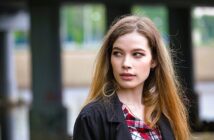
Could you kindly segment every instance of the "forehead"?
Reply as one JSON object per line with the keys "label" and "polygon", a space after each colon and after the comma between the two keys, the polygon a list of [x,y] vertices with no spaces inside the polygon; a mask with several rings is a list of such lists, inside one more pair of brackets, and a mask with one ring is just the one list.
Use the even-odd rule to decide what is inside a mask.
{"label": "forehead", "polygon": [[113,46],[113,48],[118,47],[116,48],[125,49],[149,49],[150,47],[148,45],[148,40],[144,35],[137,32],[131,32],[133,33],[128,33],[117,38],[114,43]]}

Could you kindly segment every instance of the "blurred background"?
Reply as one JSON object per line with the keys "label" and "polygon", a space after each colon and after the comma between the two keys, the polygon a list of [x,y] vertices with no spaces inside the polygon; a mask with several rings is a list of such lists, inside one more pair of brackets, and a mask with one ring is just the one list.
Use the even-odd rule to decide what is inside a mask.
{"label": "blurred background", "polygon": [[65,0],[39,1],[33,0],[29,1],[23,0],[0,0],[0,114],[0,140],[62,140],[72,136],[73,126],[76,118],[88,93],[93,71],[94,61],[97,53],[100,47],[104,36],[112,21],[121,15],[130,13],[150,17],[154,22],[158,28],[168,48],[173,48],[173,59],[176,61],[175,66],[185,90],[185,94],[189,98],[191,107],[189,107],[190,119],[193,135],[192,139],[211,140],[214,138],[214,32],[214,1],[204,2],[192,0],[187,1],[165,0],[152,1],[146,0],[142,2],[140,0],[124,1],[120,0],[116,1],[94,0],[90,1],[86,0]]}

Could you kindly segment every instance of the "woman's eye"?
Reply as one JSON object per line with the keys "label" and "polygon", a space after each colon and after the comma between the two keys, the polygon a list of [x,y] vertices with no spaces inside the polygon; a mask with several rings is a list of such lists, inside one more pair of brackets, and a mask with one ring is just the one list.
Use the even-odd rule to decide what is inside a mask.
{"label": "woman's eye", "polygon": [[122,53],[117,51],[114,51],[112,54],[115,56],[120,57],[118,56],[122,56]]}

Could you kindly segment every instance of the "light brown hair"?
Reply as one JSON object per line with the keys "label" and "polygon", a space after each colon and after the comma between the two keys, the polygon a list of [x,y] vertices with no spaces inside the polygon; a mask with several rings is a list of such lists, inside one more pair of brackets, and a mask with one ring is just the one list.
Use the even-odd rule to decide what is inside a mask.
{"label": "light brown hair", "polygon": [[133,32],[137,32],[145,36],[148,40],[150,49],[151,49],[153,59],[156,61],[157,65],[154,69],[151,69],[150,75],[146,80],[144,84],[144,88],[142,92],[143,96],[143,103],[146,109],[145,112],[146,123],[150,125],[150,126],[154,126],[160,118],[161,114],[165,115],[169,121],[172,127],[176,140],[186,140],[190,138],[190,134],[189,130],[187,112],[182,100],[182,91],[181,89],[173,68],[173,65],[170,54],[164,44],[160,34],[153,22],[148,18],[131,15],[129,16],[125,16],[116,21],[111,27],[107,33],[105,37],[101,48],[98,54],[94,73],[90,91],[89,95],[86,101],[86,104],[95,100],[99,98],[107,98],[113,94],[114,94],[118,87],[113,75],[112,69],[110,61],[111,53],[113,44],[117,38],[125,34]]}

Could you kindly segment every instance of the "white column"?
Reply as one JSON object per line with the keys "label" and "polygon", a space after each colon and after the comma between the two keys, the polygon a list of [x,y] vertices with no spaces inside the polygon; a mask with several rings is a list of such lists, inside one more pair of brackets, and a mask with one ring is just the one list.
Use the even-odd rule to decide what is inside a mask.
{"label": "white column", "polygon": [[19,100],[19,95],[17,85],[15,65],[15,54],[14,50],[15,44],[14,31],[19,29],[24,30],[25,30],[29,27],[27,27],[28,22],[26,13],[18,13],[14,16],[6,15],[1,15],[0,18],[0,25],[1,35],[0,39],[1,54],[2,56],[0,57],[1,61],[1,75],[0,80],[3,87],[1,87],[1,93],[0,93],[2,97],[1,99],[3,103],[2,114],[1,131],[2,139],[5,140],[29,140],[28,113],[28,106],[17,106],[17,104]]}

